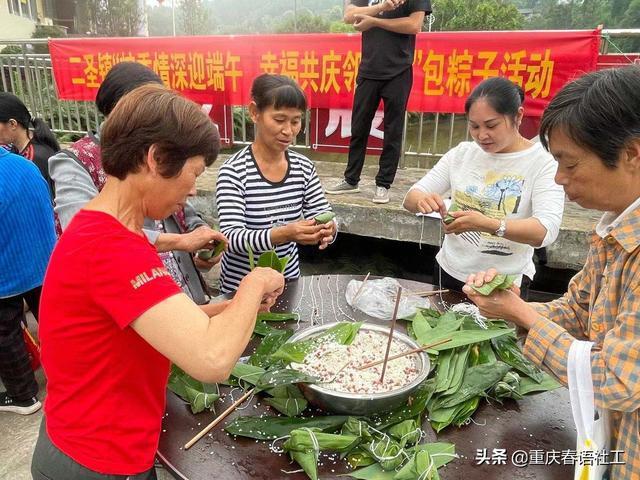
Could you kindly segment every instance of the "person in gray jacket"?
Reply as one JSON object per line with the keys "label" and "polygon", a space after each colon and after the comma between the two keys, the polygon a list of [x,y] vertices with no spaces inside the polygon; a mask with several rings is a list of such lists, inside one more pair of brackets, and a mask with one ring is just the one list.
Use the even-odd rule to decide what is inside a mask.
{"label": "person in gray jacket", "polygon": [[[189,297],[197,304],[208,303],[207,287],[198,270],[208,270],[221,260],[221,254],[206,261],[192,254],[200,249],[210,249],[218,242],[228,243],[226,237],[221,233],[211,229],[191,205],[187,203],[182,210],[160,222],[149,219],[145,220],[145,233],[150,242],[155,245],[164,264],[176,282]],[[72,220],[74,215],[101,190],[106,180],[106,176],[102,167],[100,152],[100,131],[94,133],[90,132],[83,138],[51,157],[48,164],[49,172],[55,187],[54,208],[59,235]],[[149,68],[134,62],[124,62],[116,65],[109,71],[98,91],[96,99],[96,107],[105,117],[109,115],[121,97],[130,91],[144,84],[153,83],[163,84],[160,77]]]}

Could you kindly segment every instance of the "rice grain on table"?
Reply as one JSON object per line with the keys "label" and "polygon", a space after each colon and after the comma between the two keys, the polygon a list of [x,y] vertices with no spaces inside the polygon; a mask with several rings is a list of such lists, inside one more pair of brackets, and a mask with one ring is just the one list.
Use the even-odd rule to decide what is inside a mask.
{"label": "rice grain on table", "polygon": [[[382,359],[388,342],[388,335],[369,330],[361,329],[351,345],[343,345],[333,340],[328,340],[320,344],[312,351],[306,355],[304,363],[292,363],[291,367],[297,370],[319,378],[318,384],[324,388],[338,392],[362,394],[371,394],[387,392],[400,388],[408,384],[416,378],[419,372],[418,367],[418,356],[414,354],[389,361],[383,383],[380,382],[382,364],[363,370],[358,370],[359,366]],[[402,353],[410,348],[404,343],[394,338],[391,345],[390,356]],[[340,371],[347,363],[347,367]]]}

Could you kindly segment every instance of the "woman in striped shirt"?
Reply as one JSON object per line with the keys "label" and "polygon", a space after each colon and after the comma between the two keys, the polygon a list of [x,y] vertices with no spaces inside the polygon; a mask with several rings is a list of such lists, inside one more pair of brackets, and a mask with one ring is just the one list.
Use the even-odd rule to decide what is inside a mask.
{"label": "woman in striped shirt", "polygon": [[313,217],[332,210],[325,197],[313,163],[307,157],[288,149],[301,130],[303,113],[306,109],[306,99],[302,90],[293,80],[285,76],[264,74],[253,81],[249,111],[255,126],[255,141],[231,157],[221,166],[217,182],[216,199],[221,231],[229,240],[229,248],[222,261],[221,289],[224,294],[235,291],[243,277],[250,271],[248,249],[257,254],[275,249],[279,258],[290,257],[284,274],[287,279],[299,278],[300,274],[297,244],[318,245],[320,249],[326,248],[333,239],[337,230],[335,221],[320,225]]}

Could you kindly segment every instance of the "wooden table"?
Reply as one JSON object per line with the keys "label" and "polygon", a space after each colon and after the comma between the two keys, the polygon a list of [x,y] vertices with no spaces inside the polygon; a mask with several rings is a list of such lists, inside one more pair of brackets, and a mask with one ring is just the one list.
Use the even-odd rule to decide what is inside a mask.
{"label": "wooden table", "polygon": [[[545,454],[575,449],[576,434],[572,419],[568,391],[562,388],[557,390],[527,397],[519,402],[508,400],[503,404],[490,405],[483,401],[473,417],[474,422],[461,428],[449,427],[436,436],[427,421],[423,427],[427,433],[427,441],[442,441],[454,443],[460,457],[438,471],[442,479],[508,479],[565,480],[573,477],[573,467],[557,457],[553,465],[546,465]],[[269,410],[256,398],[243,409],[232,414],[221,424],[187,451],[182,446],[217,416],[212,412],[203,412],[197,415],[192,414],[188,405],[171,392],[167,390],[167,405],[158,452],[158,456],[165,466],[176,478],[192,480],[218,479],[222,480],[277,479],[302,480],[308,478],[304,473],[287,474],[282,471],[297,471],[300,467],[285,454],[279,455],[270,451],[268,442],[259,442],[246,438],[234,439],[223,431],[224,426],[239,416],[258,415]],[[363,276],[331,275],[315,275],[289,282],[274,311],[298,311],[301,316],[300,329],[313,324],[355,319],[376,323],[383,323],[349,307],[343,297],[347,283],[354,278],[361,280]],[[319,469],[321,479],[339,479],[338,474],[348,472],[343,461],[325,460]],[[456,292],[429,298],[438,305],[457,303],[464,297]],[[404,287],[416,292],[435,289],[432,285],[406,280],[398,280]],[[519,450],[531,455],[527,466],[519,467],[511,463],[512,454]],[[222,412],[233,400],[228,397],[216,403],[216,412]],[[485,450],[490,462],[478,465],[478,450]],[[500,449],[506,449],[506,463],[500,465]],[[246,353],[251,353],[254,346],[250,345]],[[236,391],[233,397],[237,398],[242,394]],[[542,460],[535,455],[542,454]]]}

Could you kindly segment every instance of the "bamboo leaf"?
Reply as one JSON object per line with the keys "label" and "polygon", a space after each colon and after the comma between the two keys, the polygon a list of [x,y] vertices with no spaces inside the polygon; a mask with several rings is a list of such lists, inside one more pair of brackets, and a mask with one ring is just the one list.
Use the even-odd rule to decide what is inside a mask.
{"label": "bamboo leaf", "polygon": [[308,353],[314,349],[320,342],[334,340],[343,345],[348,345],[352,343],[362,323],[363,322],[342,322],[319,335],[307,340],[286,343],[279,348],[272,356],[275,360],[281,360],[287,363],[302,363]]}
{"label": "bamboo leaf", "polygon": [[253,333],[260,336],[265,336],[276,329],[270,326],[265,322],[260,322],[255,325]]}
{"label": "bamboo leaf", "polygon": [[351,468],[355,468],[368,466],[376,463],[376,460],[367,452],[359,448],[351,452],[347,456],[347,461]]}
{"label": "bamboo leaf", "polygon": [[299,415],[308,407],[308,402],[304,399],[290,397],[286,398],[277,398],[265,398],[263,401],[281,413],[289,417],[294,417]]}
{"label": "bamboo leaf", "polygon": [[348,473],[344,475],[346,475],[356,479],[367,480],[393,480],[396,473],[395,471],[384,471],[381,467],[377,462],[371,465]]}
{"label": "bamboo leaf", "polygon": [[289,384],[290,385],[281,385],[265,391],[270,395],[276,398],[297,398],[301,399],[305,398],[301,391],[297,386]]}
{"label": "bamboo leaf", "polygon": [[194,414],[200,413],[206,409],[211,409],[215,401],[220,397],[219,392],[218,385],[214,384],[209,384],[198,381],[187,374],[176,365],[172,365],[172,367],[168,382],[168,388],[184,400],[190,404],[191,409]]}
{"label": "bamboo leaf", "polygon": [[443,220],[444,224],[449,224],[453,222],[456,218],[451,215],[450,216],[450,212],[454,212],[459,211],[461,210],[459,206],[454,202],[452,202],[448,209],[447,214]]}
{"label": "bamboo leaf", "polygon": [[[436,442],[436,443],[425,444],[416,446],[414,452],[426,451],[430,455],[435,467],[439,468],[456,458],[455,447],[453,444]],[[353,478],[364,480],[396,480],[395,476],[400,472],[382,470],[379,464],[376,463],[367,467],[345,474]],[[414,476],[408,477],[414,480],[418,479],[422,480],[423,477]]]}
{"label": "bamboo leaf", "polygon": [[445,395],[457,392],[461,385],[466,370],[470,349],[468,345],[464,347],[460,347],[456,349],[451,362],[453,368],[448,387],[442,394]]}
{"label": "bamboo leaf", "polygon": [[438,319],[438,323],[433,329],[424,329],[419,332],[415,332],[418,343],[425,345],[443,339],[448,338],[449,335],[459,329],[463,321],[462,317],[458,317],[452,312],[448,312]]}
{"label": "bamboo leaf", "polygon": [[290,256],[285,256],[280,259],[280,268],[282,269],[279,271],[283,274],[290,260]]}
{"label": "bamboo leaf", "polygon": [[416,444],[421,438],[421,429],[417,419],[409,419],[411,420],[406,420],[390,427],[387,432],[390,436],[396,439],[400,444],[403,447]]}
{"label": "bamboo leaf", "polygon": [[266,267],[271,268],[279,272],[282,272],[280,260],[275,251],[271,251],[265,252],[260,255],[257,262],[257,267]]}
{"label": "bamboo leaf", "polygon": [[489,295],[496,290],[506,290],[512,286],[517,277],[516,275],[497,274],[491,282],[486,283],[480,287],[472,286],[472,288],[482,295]]}
{"label": "bamboo leaf", "polygon": [[245,242],[245,249],[246,247],[248,253],[249,265],[251,270],[255,269],[256,266],[254,257],[254,253],[251,247],[248,242]]}
{"label": "bamboo leaf", "polygon": [[[515,330],[513,329],[490,329],[488,330],[463,330],[450,332],[441,336],[436,336],[419,340],[420,344],[424,345],[442,340],[446,338],[452,339],[427,351],[442,351],[486,341],[490,339],[512,334]],[[432,332],[437,330],[433,328]]]}
{"label": "bamboo leaf", "polygon": [[443,392],[448,389],[452,377],[450,374],[450,368],[454,350],[450,349],[441,353],[438,357],[438,361],[436,369],[436,384],[435,393]]}
{"label": "bamboo leaf", "polygon": [[550,391],[561,387],[562,385],[554,378],[550,375],[543,371],[543,378],[541,382],[537,382],[533,380],[528,377],[522,377],[518,389],[518,393],[521,395],[525,395],[533,393],[537,393],[546,391]]}
{"label": "bamboo leaf", "polygon": [[479,405],[480,401],[480,397],[474,397],[460,404],[461,408],[459,408],[454,417],[452,423],[459,427],[465,423],[473,414],[477,409]]}
{"label": "bamboo leaf", "polygon": [[260,376],[255,385],[257,390],[264,390],[273,388],[278,386],[299,383],[315,383],[319,380],[317,378],[290,368],[281,368],[283,369],[268,370],[261,376]]}
{"label": "bamboo leaf", "polygon": [[507,364],[498,361],[493,364],[483,364],[467,369],[460,389],[455,393],[437,398],[433,405],[434,409],[451,407],[459,404],[475,396],[480,395],[501,380],[510,368]]}
{"label": "bamboo leaf", "polygon": [[413,322],[412,325],[414,334],[416,338],[421,338],[429,335],[429,332],[433,330],[433,329],[430,325],[427,320],[419,310],[413,318]]}
{"label": "bamboo leaf", "polygon": [[497,338],[490,340],[498,357],[504,362],[523,374],[528,376],[539,383],[545,378],[542,370],[525,357],[516,340],[512,337],[508,336]]}
{"label": "bamboo leaf", "polygon": [[397,408],[387,413],[371,417],[372,424],[378,429],[384,429],[408,419],[415,418],[421,416],[433,394],[435,387],[435,379],[432,378],[426,381],[417,389],[413,395],[409,397],[407,404]]}
{"label": "bamboo leaf", "polygon": [[317,466],[318,460],[318,454],[316,450],[300,451],[293,450],[289,452],[289,454],[293,460],[297,462],[300,465],[311,480],[318,480]]}
{"label": "bamboo leaf", "polygon": [[239,381],[243,381],[255,386],[260,378],[266,371],[264,368],[240,362],[238,362],[232,371],[230,376],[236,377]]}
{"label": "bamboo leaf", "polygon": [[263,339],[254,352],[249,359],[248,363],[265,368],[270,367],[275,361],[271,358],[271,354],[278,350],[291,336],[293,334],[293,330],[289,329],[272,329]]}
{"label": "bamboo leaf", "polygon": [[303,428],[317,428],[325,432],[336,431],[344,424],[348,417],[344,416],[293,417],[266,417],[251,416],[247,417],[238,417],[224,429],[230,434],[247,437],[259,440],[271,440],[289,435],[292,430]]}
{"label": "bamboo leaf", "polygon": [[419,445],[415,447],[415,450],[425,450],[429,452],[437,468],[440,468],[456,458],[457,458],[455,451],[455,445],[450,443],[440,442],[435,442],[433,443],[428,443]]}
{"label": "bamboo leaf", "polygon": [[283,444],[284,451],[297,451],[320,450],[322,451],[345,452],[353,449],[354,444],[358,444],[360,440],[357,435],[350,435],[327,433],[321,431],[317,429],[305,428],[301,428],[290,431],[290,437]]}

